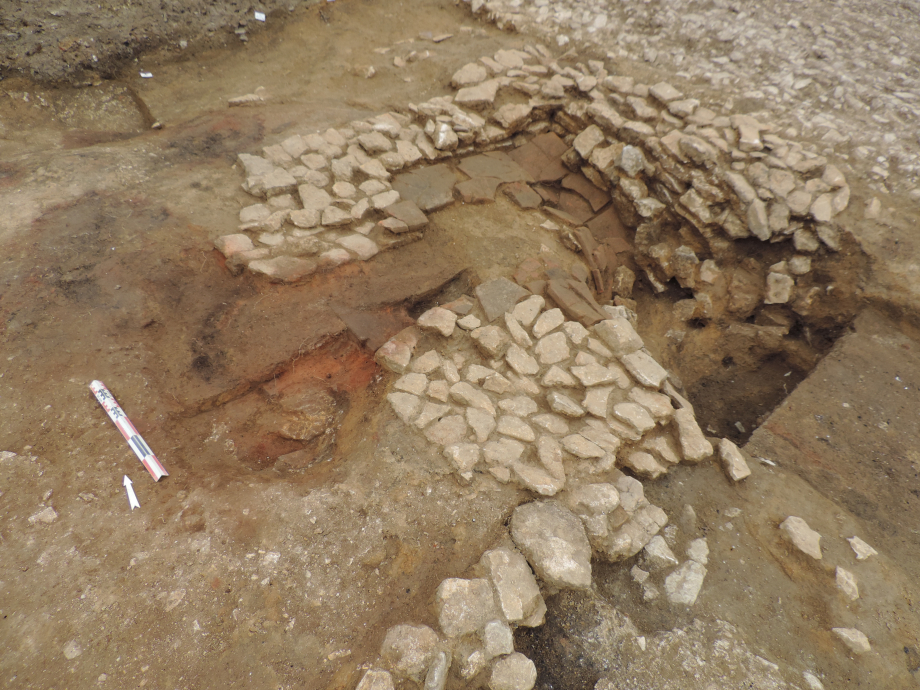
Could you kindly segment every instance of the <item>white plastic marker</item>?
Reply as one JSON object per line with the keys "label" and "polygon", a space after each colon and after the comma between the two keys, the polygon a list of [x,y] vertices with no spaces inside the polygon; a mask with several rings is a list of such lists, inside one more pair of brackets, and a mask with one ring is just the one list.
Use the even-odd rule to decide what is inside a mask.
{"label": "white plastic marker", "polygon": [[90,387],[98,401],[118,428],[132,449],[156,482],[168,473],[143,439],[105,385],[99,380],[91,382]]}
{"label": "white plastic marker", "polygon": [[130,507],[132,511],[136,508],[140,507],[138,500],[135,493],[133,489],[132,482],[128,476],[124,474],[123,484],[126,489]]}

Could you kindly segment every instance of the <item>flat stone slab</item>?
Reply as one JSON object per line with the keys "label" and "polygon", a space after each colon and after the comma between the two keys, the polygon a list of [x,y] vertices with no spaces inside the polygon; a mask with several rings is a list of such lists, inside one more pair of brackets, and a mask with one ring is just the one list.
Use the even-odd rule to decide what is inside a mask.
{"label": "flat stone slab", "polygon": [[428,218],[414,201],[405,199],[388,206],[383,210],[389,217],[394,218],[404,223],[409,231],[420,231],[427,227],[428,223]]}
{"label": "flat stone slab", "polygon": [[471,178],[484,177],[493,177],[505,182],[523,181],[528,182],[533,181],[531,175],[508,155],[501,152],[491,152],[463,159],[457,167]]}
{"label": "flat stone slab", "polygon": [[527,184],[523,182],[514,182],[505,186],[502,191],[517,205],[523,209],[529,209],[538,208],[542,202],[542,197]]}
{"label": "flat stone slab", "polygon": [[485,203],[494,202],[498,186],[503,182],[499,179],[494,177],[477,177],[459,183],[455,186],[455,190],[460,199],[464,203]]}
{"label": "flat stone slab", "polygon": [[506,312],[511,311],[517,303],[529,296],[530,292],[506,278],[502,277],[488,281],[476,287],[474,291],[485,313],[487,320],[491,322]]}
{"label": "flat stone slab", "polygon": [[421,211],[428,212],[442,208],[454,201],[453,188],[457,181],[457,177],[449,167],[443,164],[436,164],[398,175],[393,180],[393,188],[399,192],[402,199],[414,202]]}
{"label": "flat stone slab", "polygon": [[582,174],[573,173],[566,176],[562,181],[563,187],[578,194],[588,202],[594,212],[598,212],[602,208],[610,201],[610,197],[605,191],[600,189],[591,182]]}

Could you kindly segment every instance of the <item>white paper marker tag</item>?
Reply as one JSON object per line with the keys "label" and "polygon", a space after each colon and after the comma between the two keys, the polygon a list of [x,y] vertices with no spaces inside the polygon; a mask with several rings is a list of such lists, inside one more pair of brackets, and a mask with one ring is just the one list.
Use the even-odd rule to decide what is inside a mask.
{"label": "white paper marker tag", "polygon": [[123,483],[126,490],[131,510],[140,507],[139,503],[133,488],[132,482],[128,476],[124,474]]}
{"label": "white paper marker tag", "polygon": [[118,403],[103,383],[97,380],[89,385],[97,400],[107,413],[127,441],[129,445],[156,482],[168,473],[135,428]]}

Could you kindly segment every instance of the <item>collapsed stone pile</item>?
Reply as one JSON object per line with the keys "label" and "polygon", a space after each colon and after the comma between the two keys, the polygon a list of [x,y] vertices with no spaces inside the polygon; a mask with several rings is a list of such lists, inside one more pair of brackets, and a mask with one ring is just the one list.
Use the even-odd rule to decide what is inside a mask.
{"label": "collapsed stone pile", "polygon": [[[522,504],[511,515],[509,539],[484,555],[478,568],[482,576],[472,579],[447,578],[437,590],[435,608],[442,636],[424,626],[396,626],[388,632],[378,665],[366,672],[359,689],[393,688],[392,675],[422,683],[427,690],[445,687],[450,669],[467,682],[489,668],[489,687],[495,690],[530,690],[537,679],[534,663],[513,649],[512,626],[542,626],[546,608],[540,590],[583,589],[592,587],[591,556],[617,563],[643,551],[650,570],[670,570],[662,582],[668,600],[675,605],[692,605],[703,587],[709,550],[705,539],[694,539],[687,547],[688,560],[681,563],[658,532],[669,522],[665,511],[646,500],[641,481],[617,469],[623,466],[639,477],[656,478],[681,461],[695,463],[713,455],[713,446],[702,434],[691,407],[670,382],[667,371],[650,356],[634,328],[635,314],[620,306],[603,308],[607,317],[588,328],[507,279],[499,278],[478,286],[475,299],[464,297],[421,314],[416,325],[399,333],[377,350],[378,363],[399,375],[387,399],[400,419],[439,447],[459,481],[469,484],[477,474],[551,498]],[[745,460],[732,443],[724,439],[719,446],[728,475],[735,481],[747,476]],[[647,571],[635,566],[631,572],[648,600],[660,596]],[[434,347],[416,355],[420,342],[434,343]]]}

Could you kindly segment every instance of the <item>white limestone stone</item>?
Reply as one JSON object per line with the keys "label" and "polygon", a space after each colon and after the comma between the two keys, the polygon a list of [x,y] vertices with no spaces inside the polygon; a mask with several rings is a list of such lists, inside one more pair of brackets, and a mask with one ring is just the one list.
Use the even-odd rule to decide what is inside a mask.
{"label": "white limestone stone", "polygon": [[547,400],[551,410],[565,417],[574,418],[584,417],[586,411],[573,400],[564,394],[557,391],[552,391],[547,394]]}
{"label": "white limestone stone", "polygon": [[523,327],[530,328],[545,305],[545,299],[538,295],[534,295],[518,303],[511,312],[514,317]]}
{"label": "white limestone stone", "polygon": [[478,445],[470,443],[459,443],[446,446],[444,450],[444,454],[451,462],[455,470],[462,475],[466,475],[472,472],[480,458],[480,449]]}
{"label": "white limestone stone", "polygon": [[415,417],[419,409],[421,402],[417,396],[409,393],[398,392],[388,394],[387,398],[396,413],[404,423],[410,424]]}
{"label": "white limestone stone", "polygon": [[556,308],[544,312],[538,317],[532,329],[533,335],[539,339],[546,335],[563,324],[565,320],[563,313],[560,309]]}
{"label": "white limestone stone", "polygon": [[370,669],[364,675],[355,690],[394,690],[394,685],[392,677],[390,673],[386,671],[378,669]]}
{"label": "white limestone stone", "polygon": [[430,423],[447,415],[451,408],[447,405],[429,402],[425,402],[419,415],[414,422],[415,426],[420,429],[424,429]]}
{"label": "white limestone stone", "polygon": [[648,411],[657,422],[663,423],[672,417],[674,410],[671,400],[668,396],[639,386],[636,386],[631,388],[627,396],[629,400],[640,405]]}
{"label": "white limestone stone", "polygon": [[486,460],[489,464],[503,466],[509,468],[521,458],[525,449],[524,445],[518,441],[506,438],[502,438],[496,441],[488,441],[483,447],[483,453]]}
{"label": "white limestone stone", "polygon": [[739,449],[734,443],[727,439],[721,439],[718,446],[719,455],[724,471],[729,478],[736,482],[750,476],[751,471]]}
{"label": "white limestone stone", "polygon": [[437,351],[433,350],[429,350],[422,355],[413,359],[410,365],[410,369],[414,372],[425,374],[429,374],[437,370],[441,365],[441,357]]}
{"label": "white limestone stone", "polygon": [[454,331],[457,318],[456,314],[448,310],[441,307],[435,307],[423,313],[417,320],[417,324],[422,330],[439,333],[445,337],[450,337]]}
{"label": "white limestone stone", "polygon": [[535,612],[543,601],[541,593],[535,577],[525,558],[513,548],[500,547],[485,552],[480,561],[495,589],[498,604],[506,620],[512,623],[519,623]]}
{"label": "white limestone stone", "polygon": [[503,415],[498,420],[497,429],[498,433],[527,442],[532,442],[537,438],[532,428],[519,418],[511,415]]}
{"label": "white limestone stone", "polygon": [[485,393],[466,382],[461,382],[453,385],[450,390],[451,397],[463,404],[483,410],[494,416],[495,414],[495,407],[491,400]]}
{"label": "white limestone stone", "polygon": [[699,538],[691,541],[686,550],[687,556],[692,560],[703,565],[708,565],[709,549],[706,538]]}
{"label": "white limestone stone", "polygon": [[428,384],[428,379],[424,374],[418,373],[411,373],[403,376],[397,380],[394,384],[395,389],[418,395],[423,394]]}
{"label": "white limestone stone", "polygon": [[712,444],[704,436],[691,410],[687,408],[682,408],[675,411],[673,416],[678,428],[678,437],[684,459],[689,462],[697,462],[711,456],[713,452]]}
{"label": "white limestone stone", "polygon": [[640,451],[633,451],[626,454],[625,457],[621,458],[622,464],[630,469],[638,475],[645,478],[655,479],[663,474],[667,471],[667,467],[659,462],[654,456],[646,452]]}
{"label": "white limestone stone", "polygon": [[688,559],[665,579],[665,592],[670,603],[689,606],[695,604],[708,570],[702,564]]}
{"label": "white limestone stone", "polygon": [[442,418],[430,425],[425,432],[425,435],[428,440],[439,445],[447,445],[456,444],[463,440],[466,435],[467,429],[467,424],[463,416],[457,415],[450,415]]}
{"label": "white limestone stone", "polygon": [[636,403],[630,402],[625,402],[614,405],[613,410],[613,415],[619,420],[632,426],[640,435],[645,433],[655,427],[655,421],[644,407]]}
{"label": "white limestone stone", "polygon": [[481,326],[481,321],[474,314],[469,314],[457,320],[457,325],[465,330],[470,331],[477,329]]}
{"label": "white limestone stone", "polygon": [[471,579],[447,578],[436,589],[435,604],[440,628],[445,635],[452,638],[467,634],[477,634],[488,621],[498,618],[499,614],[495,605],[491,586],[487,579]]}
{"label": "white limestone stone", "polygon": [[528,417],[538,411],[538,406],[534,400],[526,396],[517,396],[512,398],[504,399],[499,402],[499,408],[508,413],[520,417]]}
{"label": "white limestone stone", "polygon": [[866,635],[856,628],[832,628],[832,632],[855,654],[862,654],[871,651],[871,645]]}
{"label": "white limestone stone", "polygon": [[546,387],[561,387],[572,388],[577,386],[578,382],[568,372],[556,365],[552,365],[543,377],[541,381],[542,385]]}
{"label": "white limestone stone", "polygon": [[790,516],[779,526],[789,540],[793,545],[804,553],[817,560],[822,560],[822,553],[820,545],[821,534],[811,529],[805,520],[799,517],[794,516]]}
{"label": "white limestone stone", "polygon": [[613,355],[620,357],[639,350],[643,345],[642,340],[630,323],[626,319],[620,318],[604,320],[594,326],[594,331],[610,349]]}
{"label": "white limestone stone", "polygon": [[474,407],[468,407],[466,410],[466,418],[469,425],[473,430],[476,436],[476,440],[480,443],[486,442],[494,429],[496,425],[494,415],[485,410]]}
{"label": "white limestone stone", "polygon": [[520,505],[514,510],[511,520],[511,534],[514,541],[541,579],[551,587],[583,589],[591,587],[591,549],[580,518],[556,503],[542,501]]}
{"label": "white limestone stone", "polygon": [[381,656],[386,666],[390,668],[393,673],[401,677],[419,682],[424,678],[437,649],[439,641],[437,633],[426,625],[418,625],[400,624],[392,627],[388,630],[381,648]]}
{"label": "white limestone stone", "polygon": [[859,598],[859,593],[857,581],[854,575],[849,571],[837,565],[835,572],[835,577],[836,585],[852,602]]}
{"label": "white limestone stone", "polygon": [[668,374],[666,370],[649,355],[643,351],[639,350],[623,356],[620,360],[629,373],[640,383],[655,389],[659,389],[666,379]]}
{"label": "white limestone stone", "polygon": [[613,371],[602,365],[594,363],[581,366],[572,366],[570,369],[571,373],[577,378],[583,386],[587,387],[614,383],[616,379]]}
{"label": "white limestone stone", "polygon": [[521,653],[516,652],[497,660],[493,666],[489,680],[489,690],[532,690],[537,680],[537,673],[535,663]]}
{"label": "white limestone stone", "polygon": [[589,335],[590,332],[580,323],[571,321],[567,321],[563,324],[562,329],[569,338],[572,343],[577,346],[582,344]]}
{"label": "white limestone stone", "polygon": [[580,434],[572,434],[562,439],[562,444],[565,449],[577,457],[584,459],[605,457],[606,452],[596,444],[590,441]]}
{"label": "white limestone stone", "polygon": [[847,539],[851,547],[855,554],[858,561],[866,560],[870,557],[879,554],[876,550],[857,536],[854,536]]}
{"label": "white limestone stone", "polygon": [[505,359],[511,368],[520,375],[533,375],[538,373],[540,368],[536,359],[514,342],[509,346],[505,355]]}
{"label": "white limestone stone", "polygon": [[569,433],[569,426],[565,419],[557,415],[544,413],[533,417],[532,421],[540,427],[553,434],[561,435]]}
{"label": "white limestone stone", "polygon": [[428,396],[442,402],[447,402],[449,398],[449,384],[443,380],[430,381],[427,391]]}
{"label": "white limestone stone", "polygon": [[541,364],[546,365],[553,365],[568,359],[570,357],[570,353],[565,334],[561,330],[545,336],[538,341],[534,351]]}
{"label": "white limestone stone", "polygon": [[506,313],[504,316],[505,323],[512,340],[518,345],[525,348],[530,348],[533,344],[532,340],[524,329],[514,316],[510,313]]}
{"label": "white limestone stone", "polygon": [[582,402],[583,406],[588,413],[593,415],[602,419],[606,419],[608,415],[609,402],[610,396],[614,388],[611,386],[597,386],[588,389]]}
{"label": "white limestone stone", "polygon": [[662,568],[670,566],[675,566],[680,563],[662,536],[656,534],[644,548],[644,551],[647,562],[654,568]]}

